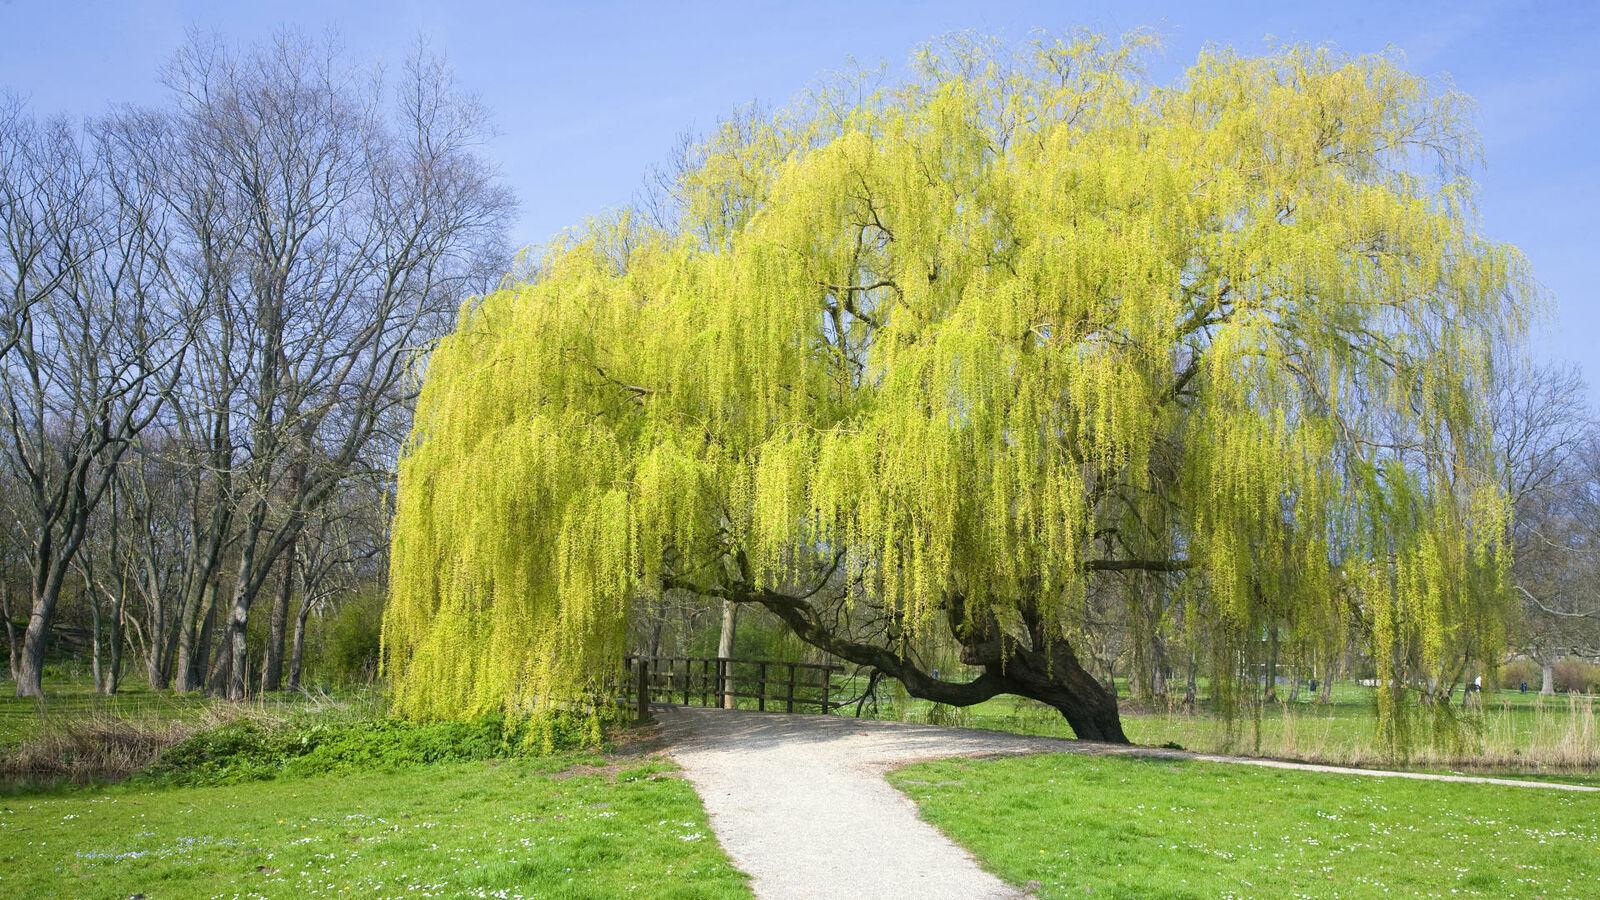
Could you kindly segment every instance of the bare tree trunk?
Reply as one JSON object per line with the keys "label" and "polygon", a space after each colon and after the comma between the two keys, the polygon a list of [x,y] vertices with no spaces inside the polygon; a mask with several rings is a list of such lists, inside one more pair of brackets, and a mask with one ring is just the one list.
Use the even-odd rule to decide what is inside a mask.
{"label": "bare tree trunk", "polygon": [[123,663],[123,647],[125,636],[124,617],[126,613],[126,582],[124,578],[119,583],[118,595],[113,606],[109,626],[108,668],[103,694],[110,695],[116,694],[120,686]]}
{"label": "bare tree trunk", "polygon": [[1265,702],[1275,702],[1278,698],[1276,687],[1279,652],[1279,633],[1278,628],[1275,623],[1269,630],[1268,656],[1266,670],[1265,687],[1263,698]]}
{"label": "bare tree trunk", "polygon": [[105,684],[102,676],[101,653],[101,611],[99,598],[89,583],[85,583],[85,598],[89,605],[91,613],[91,674],[95,692],[103,693]]}
{"label": "bare tree trunk", "polygon": [[[156,572],[153,555],[148,550],[141,555],[142,570],[140,577],[145,580],[143,592],[147,607],[148,640],[144,641],[146,652],[146,677],[152,689],[163,690],[168,687],[169,681],[170,646],[168,640],[167,602],[161,589],[160,579]],[[139,621],[136,615],[132,621],[137,631]]]}
{"label": "bare tree trunk", "polygon": [[291,644],[291,650],[287,683],[287,691],[299,691],[302,671],[304,639],[307,621],[313,607],[309,592],[302,592],[302,605],[297,613]]}
{"label": "bare tree trunk", "polygon": [[48,639],[49,629],[60,594],[67,562],[71,559],[74,551],[63,553],[56,564],[44,569],[44,558],[36,569],[35,596],[24,636],[20,662],[17,666],[16,696],[43,698],[42,681],[46,643]]}
{"label": "bare tree trunk", "polygon": [[242,701],[247,697],[247,637],[248,615],[258,587],[252,579],[256,572],[258,544],[266,512],[266,501],[259,498],[251,516],[222,632],[219,655],[227,658],[229,670],[224,679],[212,681],[212,692],[225,695],[229,700]]}
{"label": "bare tree trunk", "polygon": [[206,670],[214,616],[215,584],[208,578],[196,586],[191,600],[185,603],[184,619],[180,624],[174,688],[178,693],[199,690],[204,684],[203,676]]}
{"label": "bare tree trunk", "polygon": [[1191,649],[1188,658],[1185,689],[1183,704],[1186,710],[1193,712],[1196,706],[1198,693],[1197,682],[1198,658],[1196,650]]}
{"label": "bare tree trunk", "polygon": [[[1151,631],[1146,600],[1140,592],[1136,594],[1129,620],[1129,643],[1130,658],[1129,680],[1130,696],[1136,700],[1148,702],[1154,699],[1152,679],[1153,662],[1147,650]],[[1129,589],[1139,592],[1141,587],[1131,584]]]}
{"label": "bare tree trunk", "polygon": [[[734,651],[737,621],[738,604],[728,600],[723,600],[721,627],[717,653],[719,658],[731,658]],[[735,689],[732,676],[732,667],[728,666],[726,676],[722,685],[724,708],[732,709],[736,707],[735,699],[732,694]]]}
{"label": "bare tree trunk", "polygon": [[203,600],[203,612],[196,638],[190,673],[191,690],[205,690],[208,682],[208,677],[214,669],[213,656],[217,643],[216,639],[218,608],[218,591],[216,583],[212,581],[205,586]]}
{"label": "bare tree trunk", "polygon": [[210,612],[202,607],[206,590],[202,587],[197,590],[186,590],[183,601],[178,611],[176,659],[174,664],[173,679],[173,690],[182,693],[191,692],[198,687],[196,658],[198,647],[203,644],[204,637],[201,633],[201,622]]}
{"label": "bare tree trunk", "polygon": [[8,641],[8,668],[10,676],[14,683],[18,680],[18,667],[21,656],[21,638],[11,617],[10,594],[9,586],[0,578],[0,617],[3,617]]}
{"label": "bare tree trunk", "polygon": [[1547,661],[1541,660],[1541,686],[1540,693],[1543,695],[1552,695],[1555,693],[1554,684],[1554,669],[1553,664]]}
{"label": "bare tree trunk", "polygon": [[270,613],[269,628],[262,671],[261,688],[263,692],[280,690],[281,685],[287,623],[295,576],[295,542],[293,538],[283,554],[282,574]]}
{"label": "bare tree trunk", "polygon": [[1168,688],[1166,671],[1167,661],[1165,643],[1158,629],[1151,633],[1152,648],[1151,659],[1152,664],[1151,683],[1152,698],[1165,701],[1168,694]]}

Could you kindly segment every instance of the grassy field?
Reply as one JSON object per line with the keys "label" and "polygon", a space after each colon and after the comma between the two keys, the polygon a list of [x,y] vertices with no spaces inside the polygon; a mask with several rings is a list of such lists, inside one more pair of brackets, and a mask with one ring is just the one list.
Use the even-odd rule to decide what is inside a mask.
{"label": "grassy field", "polygon": [[250,896],[287,897],[357,895],[379,896],[748,897],[745,879],[726,862],[693,789],[662,761],[571,756],[426,766],[399,771],[203,788],[139,789],[128,787],[6,798],[0,802],[0,897]]}
{"label": "grassy field", "polygon": [[[234,735],[238,723],[334,741],[320,746],[324,757],[212,760],[227,767],[170,773],[166,777],[260,781],[212,786],[173,786],[143,776],[125,784],[98,787],[7,785],[0,793],[0,897],[331,896],[749,897],[746,879],[726,862],[693,789],[660,758],[579,753],[416,764],[416,754],[438,752],[433,730],[385,727],[380,696],[369,692],[275,699],[238,706],[194,696],[176,696],[131,685],[114,698],[94,695],[86,682],[59,676],[48,680],[46,703],[0,697],[0,755],[75,746],[62,735],[115,731],[116,722],[132,723],[139,734]],[[205,746],[239,756],[238,738],[217,738]],[[296,775],[303,763],[336,766],[336,774]]]}
{"label": "grassy field", "polygon": [[[1402,762],[1390,758],[1378,741],[1373,690],[1344,682],[1336,687],[1331,703],[1319,704],[1312,698],[1264,706],[1259,722],[1249,709],[1240,709],[1232,721],[1203,708],[1193,714],[1175,706],[1150,707],[1123,701],[1123,725],[1132,742],[1152,746],[1175,745],[1198,752],[1233,753],[1351,765],[1388,766]],[[1465,712],[1457,746],[1419,741],[1406,765],[1427,770],[1485,771],[1558,777],[1571,780],[1600,781],[1600,726],[1596,726],[1600,698],[1574,694],[1543,697],[1535,693],[1490,692]],[[999,697],[965,709],[937,708],[925,701],[902,699],[879,705],[880,717],[1070,738],[1072,732],[1058,712],[1033,701],[1014,697]],[[848,685],[839,690],[848,697]]]}
{"label": "grassy field", "polygon": [[1290,772],[1224,764],[1091,757],[1072,754],[976,761],[954,760],[917,764],[890,774],[890,781],[917,801],[924,817],[974,853],[985,867],[1017,886],[1031,886],[1041,898],[1093,896],[1166,898],[1240,896],[1374,897],[1393,896],[1593,897],[1600,882],[1600,797],[1591,794]]}

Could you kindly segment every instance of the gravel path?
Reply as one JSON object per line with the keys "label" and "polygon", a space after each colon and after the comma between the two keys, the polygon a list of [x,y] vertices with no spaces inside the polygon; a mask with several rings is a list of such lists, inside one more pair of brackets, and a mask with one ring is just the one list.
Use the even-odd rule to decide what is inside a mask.
{"label": "gravel path", "polygon": [[761,898],[952,898],[1015,898],[1023,895],[979,867],[970,855],[920,818],[914,804],[881,777],[886,770],[914,760],[946,756],[1057,752],[1112,753],[1244,764],[1379,777],[1482,783],[1534,789],[1596,791],[1595,787],[1480,777],[1380,771],[1096,744],[1002,733],[815,715],[792,715],[660,706],[655,710],[670,752],[701,796],[716,834],[737,867],[752,876],[754,891]]}

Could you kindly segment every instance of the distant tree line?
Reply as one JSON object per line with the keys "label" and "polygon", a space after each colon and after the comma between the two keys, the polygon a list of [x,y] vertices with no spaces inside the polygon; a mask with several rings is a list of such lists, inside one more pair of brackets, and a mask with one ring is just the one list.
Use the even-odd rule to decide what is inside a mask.
{"label": "distant tree line", "polygon": [[1547,694],[1555,691],[1557,663],[1571,656],[1600,662],[1600,428],[1594,415],[1590,391],[1577,366],[1514,360],[1504,363],[1496,387],[1493,428],[1506,488],[1514,507],[1512,531],[1515,554],[1511,582],[1522,614],[1514,627],[1510,646],[1540,669],[1539,690]]}
{"label": "distant tree line", "polygon": [[376,589],[385,574],[393,461],[405,437],[422,359],[464,298],[492,286],[509,265],[504,231],[515,202],[483,153],[490,126],[485,110],[455,85],[446,64],[421,45],[397,72],[348,64],[335,44],[289,33],[244,50],[195,35],[164,70],[167,101],[153,107],[122,107],[85,123],[35,117],[18,98],[0,100],[0,571],[12,676],[19,696],[39,696],[46,654],[65,612],[84,624],[97,687],[108,693],[136,665],[154,687],[241,697],[298,685],[308,620],[361,588]]}

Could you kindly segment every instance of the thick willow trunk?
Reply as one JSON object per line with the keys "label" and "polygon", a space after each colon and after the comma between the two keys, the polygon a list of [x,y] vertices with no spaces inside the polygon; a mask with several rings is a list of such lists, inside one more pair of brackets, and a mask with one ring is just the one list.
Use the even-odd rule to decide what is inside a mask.
{"label": "thick willow trunk", "polygon": [[1063,638],[1051,635],[1031,604],[1025,604],[1015,611],[1018,621],[1010,630],[1002,629],[994,611],[987,611],[962,628],[962,610],[959,598],[950,608],[951,629],[962,646],[962,662],[984,668],[984,678],[993,679],[997,692],[1027,697],[1049,705],[1062,714],[1080,740],[1129,744],[1121,725],[1116,695],[1104,687],[1078,660],[1072,646]]}
{"label": "thick willow trunk", "polygon": [[1030,698],[1050,706],[1062,714],[1080,740],[1125,744],[1130,742],[1122,728],[1116,699],[1103,685],[1078,663],[1070,647],[1063,641],[1059,641],[1048,651],[1028,650],[1016,653],[1002,666],[991,663],[985,664],[985,677],[995,677],[996,693],[1008,693]]}
{"label": "thick willow trunk", "polygon": [[1116,698],[1083,666],[1066,640],[1052,635],[1029,602],[1011,610],[1020,625],[1004,631],[994,611],[987,609],[971,623],[966,618],[961,597],[952,598],[948,613],[949,628],[961,647],[963,663],[981,668],[983,673],[970,682],[953,682],[933,677],[888,647],[853,639],[804,599],[771,591],[746,589],[729,593],[725,599],[759,603],[780,617],[804,641],[852,663],[870,667],[901,681],[910,696],[954,706],[970,706],[1004,693],[1022,696],[1046,704],[1061,713],[1080,740],[1129,744],[1121,725]]}

